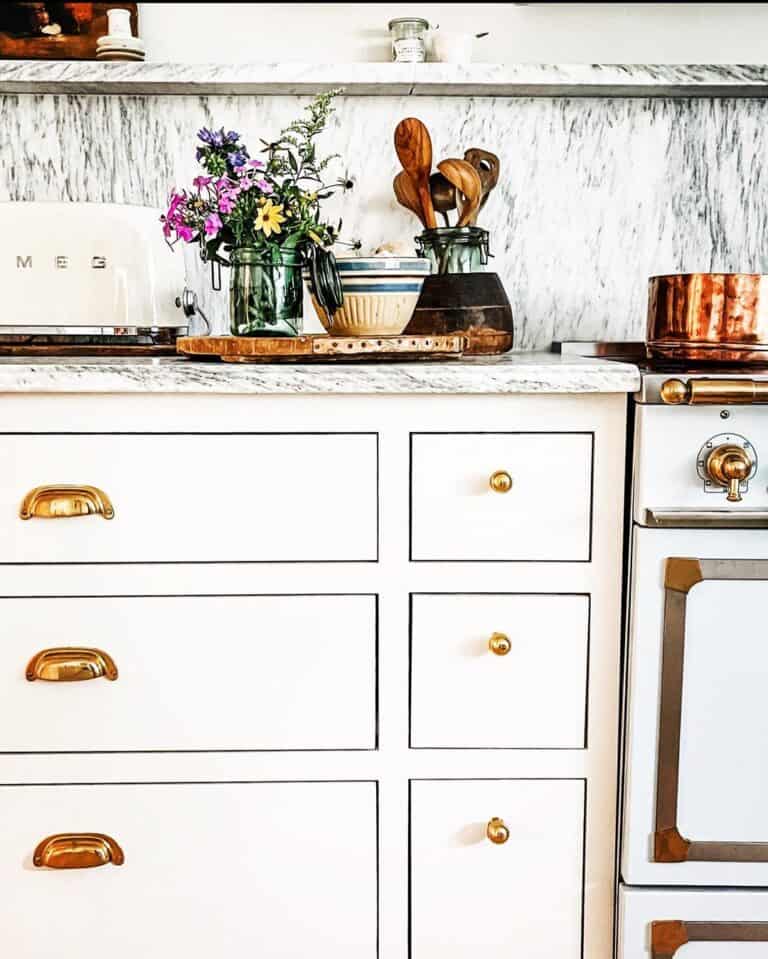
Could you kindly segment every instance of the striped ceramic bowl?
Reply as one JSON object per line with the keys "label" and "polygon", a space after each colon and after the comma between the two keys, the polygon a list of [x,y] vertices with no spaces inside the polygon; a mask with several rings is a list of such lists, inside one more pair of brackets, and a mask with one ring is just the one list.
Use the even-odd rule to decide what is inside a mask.
{"label": "striped ceramic bowl", "polygon": [[334,317],[329,328],[324,312],[315,305],[319,318],[329,333],[342,336],[400,335],[409,323],[419,297],[424,279],[430,272],[430,263],[426,259],[414,257],[377,256],[364,258],[360,257],[340,258],[337,262],[345,301]]}

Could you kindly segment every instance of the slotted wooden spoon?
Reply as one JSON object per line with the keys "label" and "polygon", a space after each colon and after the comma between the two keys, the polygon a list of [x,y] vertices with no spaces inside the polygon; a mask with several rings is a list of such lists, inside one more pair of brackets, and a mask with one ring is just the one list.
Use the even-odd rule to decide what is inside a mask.
{"label": "slotted wooden spoon", "polygon": [[425,125],[417,118],[406,118],[399,123],[395,131],[394,140],[396,152],[405,172],[410,176],[416,190],[423,215],[422,220],[426,227],[430,229],[436,228],[437,224],[429,187],[429,179],[432,163],[432,146],[429,133]]}
{"label": "slotted wooden spoon", "polygon": [[445,177],[451,183],[455,186],[458,194],[462,194],[466,201],[462,205],[457,226],[462,227],[469,225],[476,215],[481,203],[483,190],[479,174],[475,168],[465,160],[450,158],[442,161],[438,164],[438,169]]}

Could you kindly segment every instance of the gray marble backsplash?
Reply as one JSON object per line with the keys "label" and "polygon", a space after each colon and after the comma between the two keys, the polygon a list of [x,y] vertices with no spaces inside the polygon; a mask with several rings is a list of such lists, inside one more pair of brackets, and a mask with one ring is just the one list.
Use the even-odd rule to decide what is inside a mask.
{"label": "gray marble backsplash", "polygon": [[[329,215],[343,218],[345,239],[362,241],[364,253],[389,240],[410,242],[419,229],[416,220],[394,202],[390,183],[398,168],[392,145],[393,128],[402,117],[416,114],[430,126],[437,160],[480,145],[501,155],[502,177],[479,222],[491,231],[492,266],[503,278],[515,315],[517,349],[546,348],[552,339],[582,338],[633,339],[643,336],[647,278],[654,273],[713,270],[768,272],[768,168],[768,103],[765,99],[457,98],[354,97],[342,99],[322,147],[343,157],[332,173],[348,173],[356,179],[354,191],[329,203]],[[0,96],[0,200],[105,201],[163,206],[170,187],[188,184],[197,171],[194,159],[195,132],[203,124],[239,129],[255,154],[260,137],[270,138],[295,115],[304,99],[279,96],[137,96],[22,95]],[[197,289],[218,330],[226,329],[226,293],[211,293],[207,273],[191,250],[167,254],[185,257],[190,285]]]}

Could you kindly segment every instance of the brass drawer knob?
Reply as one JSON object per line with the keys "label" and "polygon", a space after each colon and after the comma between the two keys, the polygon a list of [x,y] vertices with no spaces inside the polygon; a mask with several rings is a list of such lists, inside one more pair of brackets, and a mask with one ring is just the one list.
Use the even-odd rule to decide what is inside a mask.
{"label": "brass drawer knob", "polygon": [[501,818],[495,817],[488,822],[486,829],[486,837],[494,844],[500,845],[507,842],[510,835],[509,830]]}
{"label": "brass drawer knob", "polygon": [[21,519],[26,520],[33,518],[51,519],[98,514],[110,521],[114,516],[114,509],[108,495],[94,486],[75,486],[54,484],[38,487],[27,493],[22,502],[19,514]]}
{"label": "brass drawer knob", "polygon": [[513,481],[511,476],[507,471],[500,470],[495,472],[490,476],[489,485],[494,492],[501,493],[507,493],[513,487]]}
{"label": "brass drawer knob", "polygon": [[491,636],[488,642],[488,647],[491,652],[498,656],[505,656],[511,651],[511,641],[507,635],[499,632],[494,632]]}
{"label": "brass drawer knob", "polygon": [[33,862],[36,867],[56,869],[81,869],[102,866],[110,863],[116,866],[123,865],[125,860],[123,851],[117,842],[108,835],[96,833],[65,833],[49,836],[40,842],[34,851]]}
{"label": "brass drawer knob", "polygon": [[97,649],[73,647],[58,647],[40,651],[30,661],[26,670],[26,679],[31,682],[37,680],[56,682],[68,682],[90,680],[102,677],[112,681],[117,679],[118,671],[114,660],[106,653]]}

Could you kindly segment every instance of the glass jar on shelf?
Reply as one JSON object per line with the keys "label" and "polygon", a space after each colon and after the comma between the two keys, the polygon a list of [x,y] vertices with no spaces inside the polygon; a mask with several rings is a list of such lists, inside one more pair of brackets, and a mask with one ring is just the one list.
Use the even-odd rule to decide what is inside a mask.
{"label": "glass jar on shelf", "polygon": [[388,25],[392,44],[392,61],[397,62],[405,62],[410,63],[426,61],[427,36],[430,28],[429,22],[421,18],[398,18],[390,21]]}

